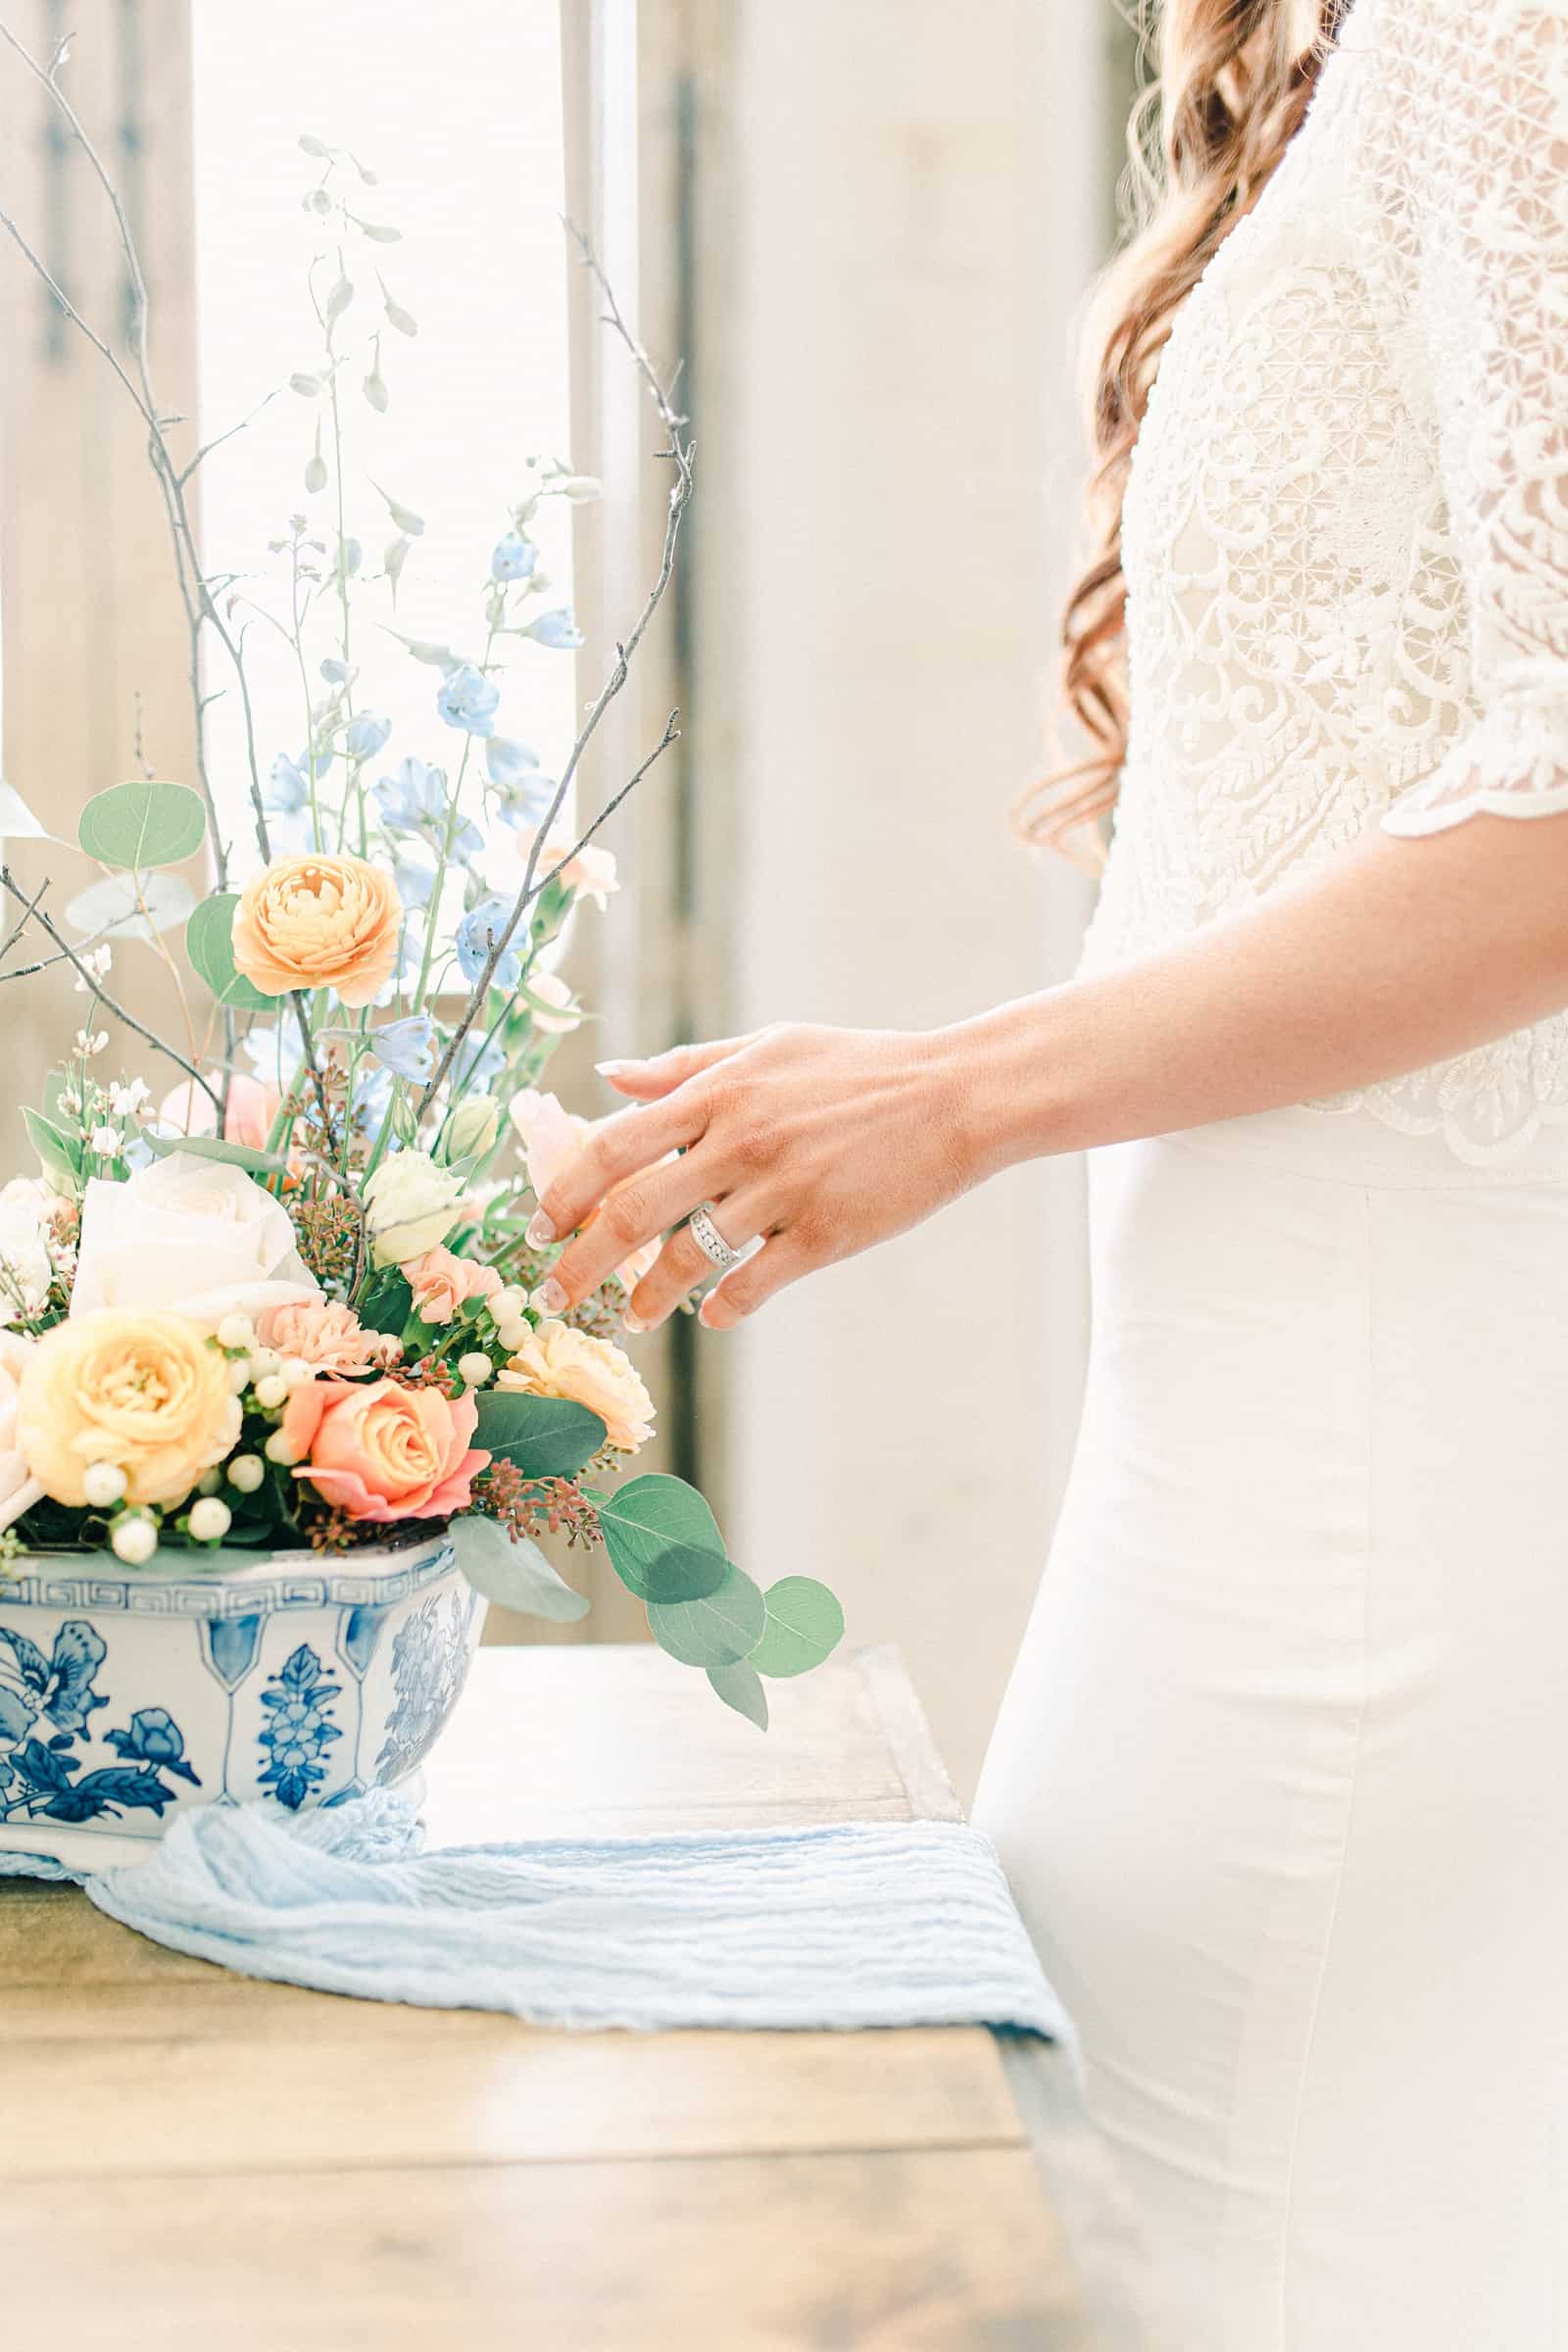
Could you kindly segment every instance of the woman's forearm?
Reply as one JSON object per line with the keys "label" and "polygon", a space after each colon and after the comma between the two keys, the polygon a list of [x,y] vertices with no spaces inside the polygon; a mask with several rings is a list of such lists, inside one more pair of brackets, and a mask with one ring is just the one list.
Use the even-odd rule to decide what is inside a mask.
{"label": "woman's forearm", "polygon": [[1568,1004],[1568,813],[1519,820],[1483,813],[1426,839],[1400,839],[1373,829],[1316,870],[1281,887],[1253,907],[1211,923],[1185,941],[1105,975],[1067,983],[942,1031],[937,1042],[976,1178],[1023,1158],[1183,1128],[1310,1099],[1416,1069],[1528,1024]]}

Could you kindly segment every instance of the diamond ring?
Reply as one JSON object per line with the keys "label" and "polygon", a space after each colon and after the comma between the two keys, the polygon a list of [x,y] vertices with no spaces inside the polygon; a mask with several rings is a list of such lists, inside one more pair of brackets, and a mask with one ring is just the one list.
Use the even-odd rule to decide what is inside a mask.
{"label": "diamond ring", "polygon": [[731,1248],[717,1231],[710,1213],[712,1203],[705,1203],[694,1211],[688,1221],[687,1229],[692,1239],[714,1267],[721,1273],[739,1263],[746,1254],[745,1250]]}

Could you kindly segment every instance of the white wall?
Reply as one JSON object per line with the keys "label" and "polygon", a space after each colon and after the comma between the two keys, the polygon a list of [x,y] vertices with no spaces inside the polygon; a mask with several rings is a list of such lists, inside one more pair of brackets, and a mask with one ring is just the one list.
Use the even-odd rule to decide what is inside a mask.
{"label": "white wall", "polygon": [[[706,594],[722,596],[740,802],[739,1018],[933,1025],[1039,986],[1069,969],[1088,891],[1073,875],[1035,867],[1008,836],[1006,802],[1040,760],[1054,612],[1076,528],[1077,473],[1069,346],[1073,311],[1103,235],[1108,154],[1101,11],[1003,0],[957,9],[948,0],[736,0],[733,311],[723,336],[734,478],[724,483],[723,578],[708,557]],[[735,1554],[759,1580],[817,1569],[846,1596],[852,1640],[900,1642],[960,1787],[968,1790],[1042,1563],[1075,1428],[1086,1319],[1079,1160],[1020,1169],[893,1246],[795,1289],[736,1337],[729,1491]]]}

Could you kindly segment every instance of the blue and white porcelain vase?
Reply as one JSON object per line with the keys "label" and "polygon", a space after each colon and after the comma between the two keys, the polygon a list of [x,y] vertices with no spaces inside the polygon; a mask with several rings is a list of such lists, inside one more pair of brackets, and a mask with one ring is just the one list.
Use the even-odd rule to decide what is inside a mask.
{"label": "blue and white porcelain vase", "polygon": [[411,1544],[358,1549],[335,1558],[310,1551],[265,1554],[250,1565],[204,1571],[188,1558],[123,1568],[109,1554],[26,1555],[0,1577],[0,1850],[43,1855],[73,1868],[108,1868],[143,1857],[181,1810],[204,1804],[260,1801],[289,1813],[387,1787],[419,1793],[418,1770],[456,1706],[479,1640],[486,1604],[461,1575],[446,1533]]}

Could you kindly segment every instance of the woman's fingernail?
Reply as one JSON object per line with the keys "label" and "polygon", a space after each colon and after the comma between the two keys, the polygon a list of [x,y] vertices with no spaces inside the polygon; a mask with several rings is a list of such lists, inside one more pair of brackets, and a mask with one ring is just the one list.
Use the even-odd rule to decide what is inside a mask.
{"label": "woman's fingernail", "polygon": [[645,1333],[648,1327],[642,1318],[628,1309],[623,1315],[623,1328],[628,1334],[639,1335]]}
{"label": "woman's fingernail", "polygon": [[550,1277],[533,1293],[533,1302],[539,1310],[548,1315],[558,1315],[567,1304],[567,1295],[562,1284],[554,1277]]}
{"label": "woman's fingernail", "polygon": [[547,1247],[557,1239],[557,1232],[554,1223],[541,1209],[531,1219],[526,1229],[526,1240],[532,1247]]}

